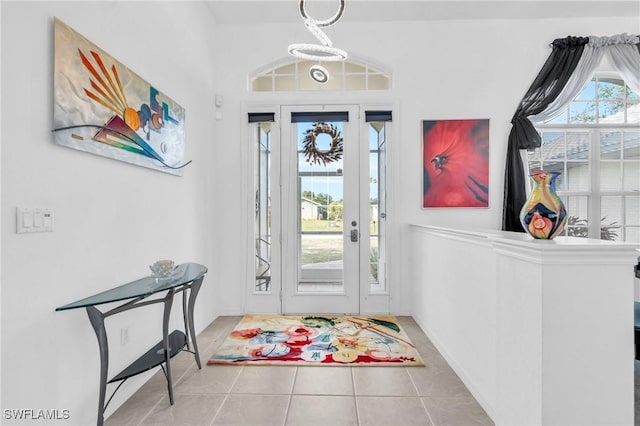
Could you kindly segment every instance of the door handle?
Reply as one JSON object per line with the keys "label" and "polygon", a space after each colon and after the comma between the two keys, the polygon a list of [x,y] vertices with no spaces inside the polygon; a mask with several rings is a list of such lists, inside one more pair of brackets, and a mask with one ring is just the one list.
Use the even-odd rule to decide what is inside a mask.
{"label": "door handle", "polygon": [[351,242],[358,242],[359,238],[359,233],[358,229],[352,229],[350,232],[350,238]]}

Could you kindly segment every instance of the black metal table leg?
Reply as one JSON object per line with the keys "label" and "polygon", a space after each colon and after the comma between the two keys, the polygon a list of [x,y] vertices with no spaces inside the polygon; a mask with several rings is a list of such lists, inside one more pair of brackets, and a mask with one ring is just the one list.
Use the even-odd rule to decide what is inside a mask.
{"label": "black metal table leg", "polygon": [[196,363],[199,369],[202,369],[200,360],[195,331],[193,314],[196,298],[202,284],[204,277],[194,280],[190,286],[190,290],[188,312],[188,334],[191,338],[193,344]]}
{"label": "black metal table leg", "polygon": [[168,336],[168,331],[171,308],[173,303],[173,298],[175,291],[174,289],[170,289],[164,299],[163,329],[163,347],[165,359],[166,376],[170,403],[172,406],[174,403],[172,383],[172,378],[170,362],[170,350]]}
{"label": "black metal table leg", "polygon": [[100,377],[99,400],[97,424],[98,426],[102,426],[104,421],[105,400],[109,359],[108,348],[108,344],[106,332],[104,325],[104,314],[92,306],[87,306],[86,309],[90,321],[97,337],[99,347],[100,363]]}

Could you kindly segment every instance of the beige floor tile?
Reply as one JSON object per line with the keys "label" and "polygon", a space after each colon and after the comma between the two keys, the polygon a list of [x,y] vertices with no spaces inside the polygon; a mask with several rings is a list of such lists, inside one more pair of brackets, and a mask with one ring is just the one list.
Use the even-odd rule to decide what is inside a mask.
{"label": "beige floor tile", "polygon": [[431,341],[425,334],[416,322],[410,317],[399,317],[399,322],[407,334],[425,362],[425,363],[441,365],[448,365],[445,359],[441,355]]}
{"label": "beige floor tile", "polygon": [[244,366],[236,382],[230,392],[236,394],[240,393],[244,394],[249,393],[254,394],[258,393],[263,394],[291,394],[295,377],[297,367],[283,366]]}
{"label": "beige floor tile", "polygon": [[397,317],[398,323],[402,328],[410,337],[422,332],[418,324],[410,317]]}
{"label": "beige floor tile", "polygon": [[429,338],[416,326],[415,332],[411,330],[411,328],[407,329],[407,334],[411,340],[413,344],[417,347],[421,346],[430,349],[435,349],[435,347]]}
{"label": "beige floor tile", "polygon": [[140,423],[163,398],[162,394],[154,393],[143,393],[137,392],[104,421],[104,426],[113,426],[136,425]]}
{"label": "beige floor tile", "polygon": [[[354,391],[357,396],[417,396],[416,390],[407,372],[407,368],[403,367],[358,367],[352,369],[354,380]],[[410,367],[410,369],[417,368],[422,367]]]}
{"label": "beige floor tile", "polygon": [[484,425],[493,425],[493,422],[482,408],[473,397],[430,397],[428,398],[422,398],[424,404],[434,424],[439,425],[463,426]]}
{"label": "beige floor tile", "polygon": [[470,397],[471,395],[463,383],[451,368],[447,364],[446,366],[430,364],[423,367],[416,367],[407,370],[420,396],[448,396],[446,397],[457,396]]}
{"label": "beige floor tile", "polygon": [[215,394],[228,393],[238,378],[243,367],[238,366],[220,366],[222,365],[209,366],[205,365],[201,370],[195,369],[190,370],[174,388],[174,393],[205,394]]}
{"label": "beige floor tile", "polygon": [[198,339],[198,344],[200,345],[200,349],[201,359],[203,359],[203,363],[204,365],[224,342],[229,334],[232,330],[232,328],[229,329],[219,335],[200,339],[200,336]]}
{"label": "beige floor tile", "polygon": [[202,359],[204,365],[208,361],[222,343],[228,334],[226,333],[222,336],[220,338],[207,340],[205,338],[201,343],[199,340],[199,348]]}
{"label": "beige floor tile", "polygon": [[313,395],[354,395],[353,382],[351,367],[344,367],[298,367],[293,390],[293,393],[298,395],[302,394]]}
{"label": "beige floor tile", "polygon": [[[208,345],[206,340],[201,343],[199,341],[199,353],[201,362],[201,366],[204,368],[214,352],[220,345],[222,341],[218,342],[214,341],[208,341]],[[195,364],[195,361],[192,354],[190,360],[190,361]]]}
{"label": "beige floor tile", "polygon": [[360,426],[375,426],[373,425],[388,426],[395,425],[399,426],[430,425],[432,424],[426,411],[419,397],[363,397],[357,396],[356,401]]}
{"label": "beige floor tile", "polygon": [[212,425],[238,426],[280,426],[284,425],[290,397],[289,395],[234,395],[230,394],[227,397],[215,418]]}
{"label": "beige floor tile", "polygon": [[436,348],[430,342],[423,344],[419,342],[416,344],[416,348],[424,361],[425,365],[446,366],[448,367],[448,364],[444,358]]}
{"label": "beige floor tile", "polygon": [[[198,350],[202,367],[205,365],[215,350],[225,339],[228,333],[226,333],[212,337],[212,335],[207,336],[199,335],[197,339]],[[189,351],[183,350],[172,359],[172,367],[174,363],[179,366],[185,366],[189,367],[193,366],[197,368],[195,357],[195,348],[191,342]]]}
{"label": "beige floor tile", "polygon": [[225,395],[184,395],[176,394],[174,397],[174,405],[169,405],[168,398],[164,398],[144,420],[141,424],[158,426],[165,425],[192,425],[201,426],[211,424],[213,418],[225,399]]}
{"label": "beige floor tile", "polygon": [[286,421],[286,425],[295,426],[340,426],[358,425],[355,400],[354,396],[332,396],[292,395],[290,405]]}
{"label": "beige floor tile", "polygon": [[[193,366],[197,368],[197,366],[194,354],[185,350],[181,351],[181,352],[171,359],[172,368],[175,366],[184,366],[189,367]],[[201,352],[202,346],[198,341],[199,347],[199,352]],[[190,350],[194,351],[193,345]],[[201,359],[202,362],[202,353],[200,353]]]}
{"label": "beige floor tile", "polygon": [[[166,377],[162,369],[158,368],[158,371],[154,374],[152,378],[143,385],[138,392],[145,393],[156,393],[164,396],[168,396]],[[183,376],[191,369],[197,368],[194,361],[193,366],[186,366],[185,364],[177,365],[171,364],[173,386],[174,390],[180,382]]]}
{"label": "beige floor tile", "polygon": [[222,337],[226,337],[229,333],[242,318],[243,317],[237,316],[231,317],[219,317],[211,324],[201,332],[198,336],[198,344],[202,338],[202,340],[216,339]]}
{"label": "beige floor tile", "polygon": [[[378,424],[388,426],[402,426],[416,424],[429,424],[428,410],[432,411],[433,421],[437,424],[491,424],[486,415],[428,338],[411,317],[399,317],[399,322],[416,346],[427,367],[310,367],[288,366],[207,366],[206,362],[242,317],[219,317],[197,337],[203,369],[198,371],[192,354],[182,353],[172,359],[175,405],[168,404],[166,379],[160,370],[137,392],[104,423],[108,426],[143,424],[186,424],[209,425],[212,421],[217,425],[285,425],[314,424],[332,426],[340,424]],[[636,362],[636,378],[640,377],[640,362]]]}

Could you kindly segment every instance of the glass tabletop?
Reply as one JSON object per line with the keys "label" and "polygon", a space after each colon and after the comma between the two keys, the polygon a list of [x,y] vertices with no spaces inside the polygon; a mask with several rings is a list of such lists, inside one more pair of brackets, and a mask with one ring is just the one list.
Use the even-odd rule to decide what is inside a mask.
{"label": "glass tabletop", "polygon": [[79,308],[114,302],[141,297],[145,297],[161,291],[168,290],[191,282],[203,276],[208,272],[205,266],[195,263],[185,263],[177,266],[170,276],[163,278],[157,278],[154,276],[147,276],[131,282],[60,307],[56,308],[57,311]]}

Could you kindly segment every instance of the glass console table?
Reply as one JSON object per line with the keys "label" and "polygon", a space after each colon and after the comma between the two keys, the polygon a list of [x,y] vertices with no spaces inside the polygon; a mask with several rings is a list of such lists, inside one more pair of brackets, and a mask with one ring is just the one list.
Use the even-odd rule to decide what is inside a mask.
{"label": "glass console table", "polygon": [[[194,328],[193,311],[196,298],[208,269],[204,265],[193,263],[179,264],[168,278],[159,278],[148,276],[57,308],[56,311],[85,308],[92,326],[97,336],[100,354],[100,382],[97,424],[102,426],[104,421],[104,412],[114,395],[126,379],[160,365],[164,372],[167,382],[170,404],[173,405],[173,395],[170,359],[182,350],[186,350],[194,355],[197,366],[201,370],[201,365]],[[164,303],[162,340],[114,377],[108,380],[108,368],[109,358],[108,343],[104,320],[109,316],[132,309],[158,303]],[[170,315],[174,294],[183,292],[183,309],[184,331],[175,330],[169,334],[168,330]],[[109,399],[105,405],[106,384],[120,382]],[[98,310],[95,306],[115,302],[125,302],[105,312]],[[165,293],[162,297],[149,300],[144,299],[159,293]],[[189,343],[189,338],[193,346],[193,351]]]}

